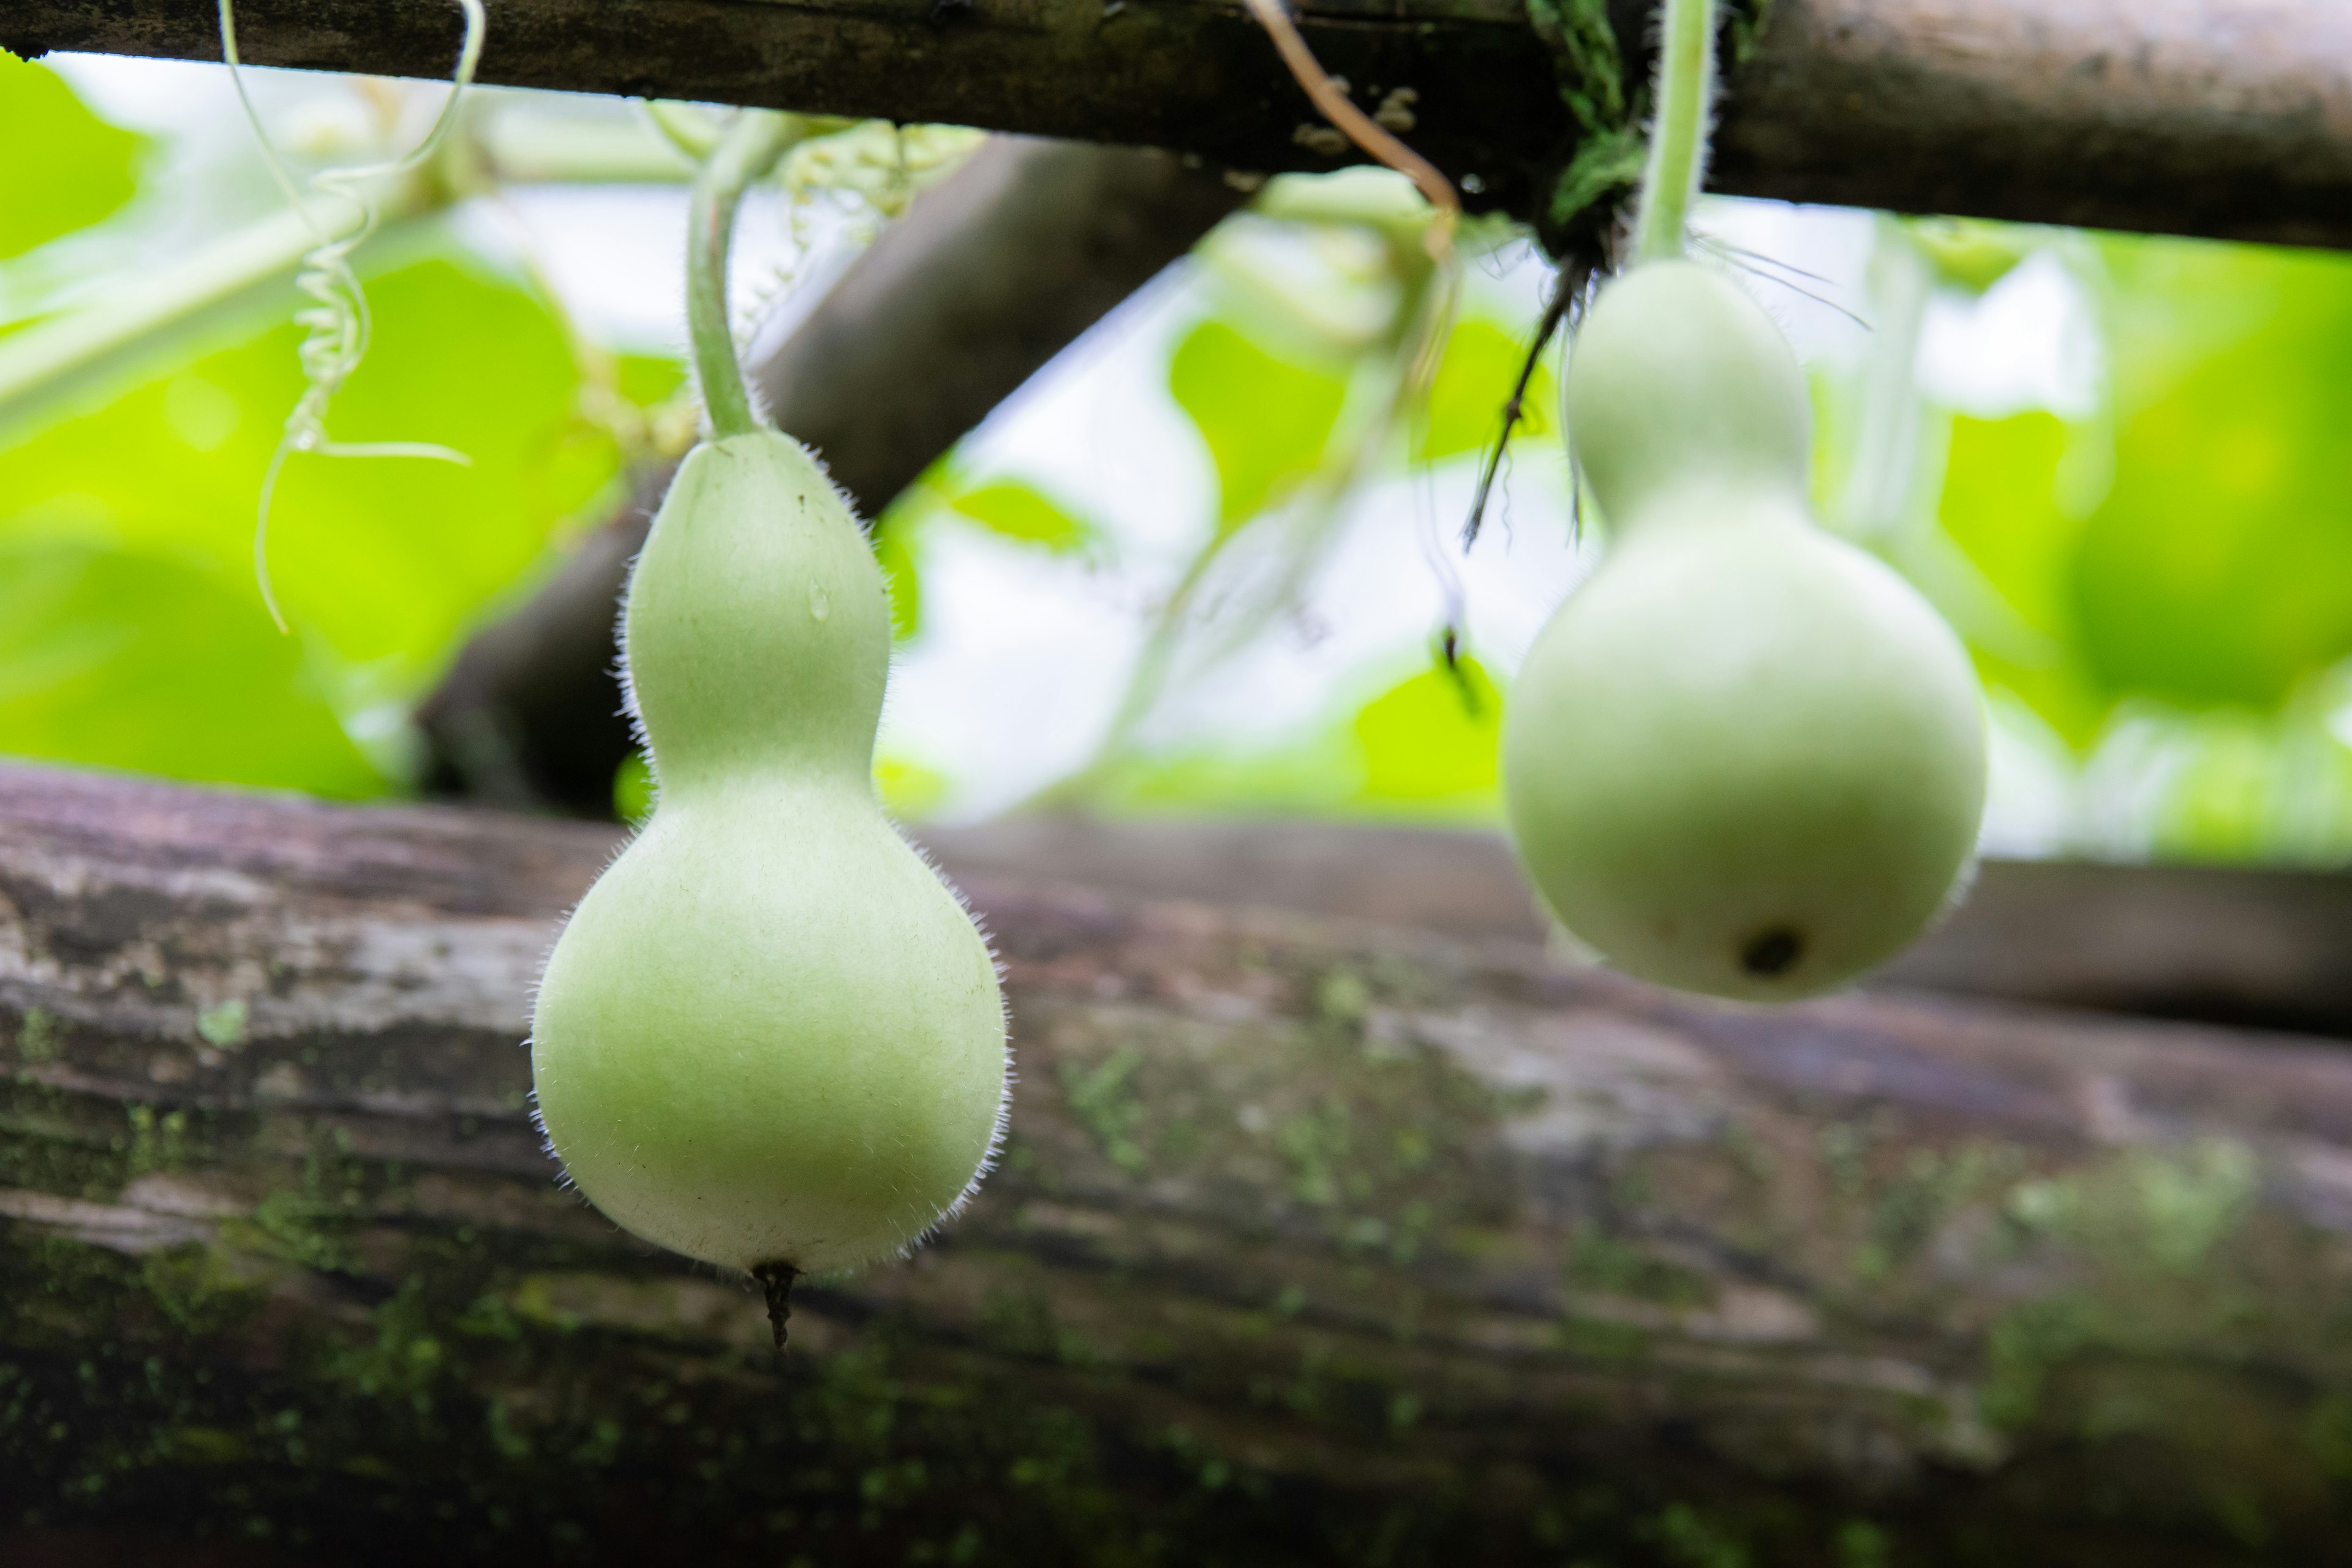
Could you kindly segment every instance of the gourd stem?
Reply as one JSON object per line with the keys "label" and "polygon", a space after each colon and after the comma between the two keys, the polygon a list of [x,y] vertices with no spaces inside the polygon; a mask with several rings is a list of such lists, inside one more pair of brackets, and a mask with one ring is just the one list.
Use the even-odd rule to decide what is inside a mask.
{"label": "gourd stem", "polygon": [[688,329],[697,375],[714,439],[747,434],[760,426],[738,360],[728,310],[728,263],[735,216],[745,190],[772,169],[786,150],[807,133],[801,117],[763,110],[744,110],[730,126],[695,177],[690,205],[687,279]]}
{"label": "gourd stem", "polygon": [[752,1277],[762,1288],[775,1350],[781,1354],[786,1349],[791,1311],[790,1297],[801,1270],[789,1264],[775,1262],[758,1266],[751,1270]]}
{"label": "gourd stem", "polygon": [[1652,133],[1637,216],[1634,260],[1636,264],[1682,256],[1688,212],[1703,179],[1716,78],[1717,0],[1664,0],[1660,61]]}

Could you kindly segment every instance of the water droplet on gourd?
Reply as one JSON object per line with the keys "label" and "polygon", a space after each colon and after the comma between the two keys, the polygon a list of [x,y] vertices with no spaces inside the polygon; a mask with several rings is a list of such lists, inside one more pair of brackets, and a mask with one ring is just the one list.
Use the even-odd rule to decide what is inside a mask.
{"label": "water droplet on gourd", "polygon": [[810,615],[818,621],[824,621],[830,616],[831,604],[828,595],[821,583],[811,581],[808,592],[808,606]]}

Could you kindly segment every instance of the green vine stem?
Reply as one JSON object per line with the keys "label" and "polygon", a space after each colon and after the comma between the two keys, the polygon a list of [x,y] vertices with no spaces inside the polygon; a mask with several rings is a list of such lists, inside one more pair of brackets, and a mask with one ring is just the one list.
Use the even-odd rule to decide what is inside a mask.
{"label": "green vine stem", "polygon": [[1716,80],[1716,0],[1664,0],[1663,35],[1654,123],[1636,222],[1634,260],[1637,264],[1682,256],[1689,210],[1703,180]]}
{"label": "green vine stem", "polygon": [[751,433],[761,426],[738,361],[728,309],[728,263],[736,213],[746,189],[765,174],[807,131],[800,117],[766,110],[744,110],[730,126],[694,180],[689,216],[687,288],[689,337],[696,372],[714,440]]}

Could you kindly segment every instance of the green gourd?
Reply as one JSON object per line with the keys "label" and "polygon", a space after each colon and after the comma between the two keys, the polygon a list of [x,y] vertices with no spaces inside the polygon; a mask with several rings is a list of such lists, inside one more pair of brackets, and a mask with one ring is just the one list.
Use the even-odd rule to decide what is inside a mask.
{"label": "green gourd", "polygon": [[[538,1108],[550,1144],[582,1193],[625,1229],[671,1249],[767,1279],[773,1310],[796,1273],[843,1269],[904,1251],[962,1203],[987,1165],[1003,1121],[1008,1060],[1003,1007],[992,955],[962,904],[881,813],[870,778],[890,652],[890,619],[884,580],[849,507],[804,447],[751,418],[736,383],[734,416],[713,396],[714,424],[740,426],[690,451],[662,504],[631,581],[623,617],[626,675],[660,789],[653,816],[579,904],[551,952],[536,1001],[531,1047]],[[734,371],[721,309],[697,318],[708,386]],[[706,270],[724,279],[724,249]]]}
{"label": "green gourd", "polygon": [[1731,280],[1686,258],[1646,261],[1604,287],[1575,338],[1564,401],[1574,454],[1614,532],[1608,558],[1564,603],[1532,647],[1512,691],[1503,748],[1507,811],[1522,862],[1550,910],[1570,932],[1626,973],[1688,990],[1754,999],[1789,999],[1837,986],[1900,950],[1932,923],[1962,880],[1983,806],[1986,761],[1980,699],[1968,655],[1916,592],[1874,558],[1815,527],[1808,509],[1809,405],[1801,367],[1767,313]]}

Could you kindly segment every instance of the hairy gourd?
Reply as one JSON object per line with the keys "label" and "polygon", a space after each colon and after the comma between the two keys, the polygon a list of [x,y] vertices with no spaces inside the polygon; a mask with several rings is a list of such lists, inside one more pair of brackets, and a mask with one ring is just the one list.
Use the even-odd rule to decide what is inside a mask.
{"label": "hairy gourd", "polygon": [[583,1194],[626,1229],[690,1257],[745,1269],[779,1262],[803,1272],[858,1265],[904,1249],[955,1206],[981,1172],[996,1132],[1007,1068],[1003,1009],[992,960],[964,909],[877,807],[870,763],[889,655],[889,616],[881,575],[849,510],[804,450],[781,433],[756,431],[698,447],[685,461],[656,519],[631,584],[624,622],[631,685],[660,784],[652,819],[581,902],[551,955],[534,1016],[533,1066],[540,1111],[555,1151]]}
{"label": "hairy gourd", "polygon": [[695,331],[718,437],[690,451],[663,502],[630,584],[624,616],[626,672],[659,788],[652,818],[579,904],[551,954],[536,1004],[531,1054],[539,1111],[552,1149],[583,1194],[625,1228],[673,1250],[762,1277],[782,1336],[781,1292],[797,1273],[846,1268],[904,1250],[961,1203],[986,1164],[999,1128],[1008,1070],[1003,1012],[992,956],[962,905],[878,809],[870,770],[891,647],[885,582],[850,509],[804,447],[751,417],[724,329],[724,249],[697,262],[716,302],[698,305]]}
{"label": "hairy gourd", "polygon": [[1574,455],[1615,532],[1609,556],[1538,636],[1513,689],[1503,748],[1508,813],[1522,861],[1547,904],[1570,932],[1627,973],[1688,990],[1753,999],[1786,999],[1831,988],[1889,957],[1926,930],[1948,901],[1972,849],[1984,795],[1985,756],[1980,701],[1969,660],[1951,631],[1915,591],[1874,558],[1815,527],[1808,509],[1809,405],[1800,364],[1769,316],[1728,279],[1685,258],[1645,261],[1604,288],[1577,334],[1565,391]]}

